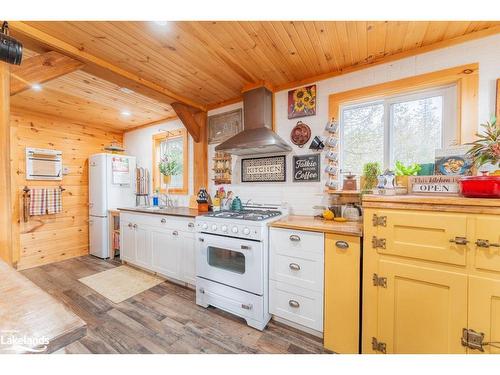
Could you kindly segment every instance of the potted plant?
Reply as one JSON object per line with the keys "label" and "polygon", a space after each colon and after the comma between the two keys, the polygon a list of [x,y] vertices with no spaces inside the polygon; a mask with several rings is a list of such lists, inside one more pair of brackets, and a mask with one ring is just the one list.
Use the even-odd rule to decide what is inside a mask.
{"label": "potted plant", "polygon": [[363,165],[363,174],[361,178],[361,191],[365,193],[371,192],[377,185],[377,177],[381,174],[381,170],[379,162],[370,162]]}
{"label": "potted plant", "polygon": [[467,152],[467,156],[471,157],[475,166],[478,168],[488,163],[493,166],[493,171],[496,167],[496,171],[491,173],[493,175],[500,175],[499,162],[500,164],[500,128],[497,124],[497,120],[494,116],[491,121],[480,125],[483,129],[483,134],[476,133],[477,140],[471,143],[466,143],[473,147]]}
{"label": "potted plant", "polygon": [[159,168],[160,172],[163,177],[163,181],[167,186],[170,184],[172,176],[179,175],[182,171],[182,165],[179,159],[176,155],[167,155],[162,158],[159,164]]}
{"label": "potted plant", "polygon": [[395,166],[396,182],[397,186],[402,186],[408,188],[408,176],[417,175],[421,168],[420,164],[413,163],[409,165],[405,166],[401,161],[396,161]]}

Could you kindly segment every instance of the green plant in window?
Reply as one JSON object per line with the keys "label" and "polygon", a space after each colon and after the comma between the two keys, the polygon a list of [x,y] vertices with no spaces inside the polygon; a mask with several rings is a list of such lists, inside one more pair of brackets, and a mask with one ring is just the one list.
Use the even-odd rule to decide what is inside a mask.
{"label": "green plant in window", "polygon": [[363,165],[363,180],[362,189],[363,191],[370,190],[376,187],[377,183],[377,177],[381,174],[381,170],[380,165],[378,162],[370,162]]}
{"label": "green plant in window", "polygon": [[164,156],[161,160],[159,164],[159,169],[161,174],[165,176],[173,176],[178,175],[182,173],[182,163],[180,157],[180,153],[171,153]]}
{"label": "green plant in window", "polygon": [[484,129],[482,134],[477,133],[476,135],[478,139],[471,143],[466,143],[473,147],[467,152],[467,156],[472,157],[475,166],[480,167],[488,162],[494,166],[498,166],[500,159],[500,128],[497,123],[497,120],[494,116],[491,121],[480,125]]}
{"label": "green plant in window", "polygon": [[417,173],[421,170],[421,166],[419,164],[415,163],[406,166],[400,161],[396,161],[395,166],[395,170],[396,176],[410,176],[417,175]]}

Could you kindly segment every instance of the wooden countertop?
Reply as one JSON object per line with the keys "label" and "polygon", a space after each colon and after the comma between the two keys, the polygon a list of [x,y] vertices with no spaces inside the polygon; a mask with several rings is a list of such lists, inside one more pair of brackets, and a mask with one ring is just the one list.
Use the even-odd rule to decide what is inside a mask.
{"label": "wooden countertop", "polygon": [[142,207],[133,207],[131,208],[118,208],[118,210],[123,211],[134,212],[139,213],[160,215],[164,215],[193,218],[200,215],[206,214],[208,212],[200,212],[196,209],[193,209],[186,207],[164,208],[153,210]]}
{"label": "wooden countertop", "polygon": [[398,195],[394,196],[374,195],[363,195],[362,202],[363,207],[368,208],[391,208],[421,210],[430,210],[452,212],[490,213],[495,214],[500,214],[500,199],[474,198],[468,198],[457,196],[418,195]]}
{"label": "wooden countertop", "polygon": [[[86,323],[64,305],[37,286],[17,271],[11,268],[1,260],[0,263],[0,309],[0,333],[3,337],[4,343],[9,340],[8,336],[12,335],[16,338],[26,337],[39,339],[47,338],[49,343],[43,353],[50,353],[77,340],[86,335]],[[31,347],[18,347],[11,350],[9,345],[0,343],[0,353],[11,354],[30,352]]]}
{"label": "wooden countertop", "polygon": [[362,222],[338,222],[325,220],[311,216],[291,215],[269,224],[271,227],[309,231],[347,235],[362,237]]}

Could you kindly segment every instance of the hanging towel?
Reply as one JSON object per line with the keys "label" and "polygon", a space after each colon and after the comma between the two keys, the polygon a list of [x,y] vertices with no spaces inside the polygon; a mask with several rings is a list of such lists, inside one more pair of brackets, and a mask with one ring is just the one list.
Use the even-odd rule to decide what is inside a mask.
{"label": "hanging towel", "polygon": [[52,188],[46,189],[47,200],[47,214],[56,214],[61,212],[62,210],[62,194],[61,190],[58,186],[57,188]]}
{"label": "hanging towel", "polygon": [[47,200],[46,189],[42,188],[32,188],[30,196],[30,207],[29,212],[30,216],[45,215],[47,210]]}

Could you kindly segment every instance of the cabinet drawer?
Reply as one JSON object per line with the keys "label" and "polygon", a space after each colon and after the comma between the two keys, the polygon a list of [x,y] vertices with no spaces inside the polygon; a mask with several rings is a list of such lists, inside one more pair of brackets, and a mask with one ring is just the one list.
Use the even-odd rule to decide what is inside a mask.
{"label": "cabinet drawer", "polygon": [[269,293],[269,298],[270,312],[275,315],[306,327],[322,332],[323,330],[323,296],[322,292],[313,292],[309,290],[292,286],[288,284],[270,280]]}
{"label": "cabinet drawer", "polygon": [[315,291],[322,292],[323,290],[323,279],[324,269],[323,254],[314,253],[314,259],[299,257],[293,257],[272,252],[270,258],[270,279],[281,282]]}
{"label": "cabinet drawer", "polygon": [[374,236],[365,238],[368,248],[372,248],[380,254],[387,254],[465,266],[467,249],[470,245],[462,245],[449,241],[458,238],[467,238],[467,215],[455,213],[423,212],[391,210],[392,211],[378,210],[376,216],[386,216],[386,224],[376,226],[373,231]]}
{"label": "cabinet drawer", "polygon": [[270,233],[270,242],[271,250],[276,253],[294,257],[298,256],[304,258],[315,259],[315,256],[311,253],[323,253],[324,247],[324,237],[323,233],[292,230],[277,228],[271,228]]}
{"label": "cabinet drawer", "polygon": [[195,232],[194,222],[194,218],[189,218],[166,215],[151,214],[147,214],[124,212],[120,212],[120,220],[124,220],[133,224],[151,226],[159,227],[167,229],[184,231],[189,232]]}

